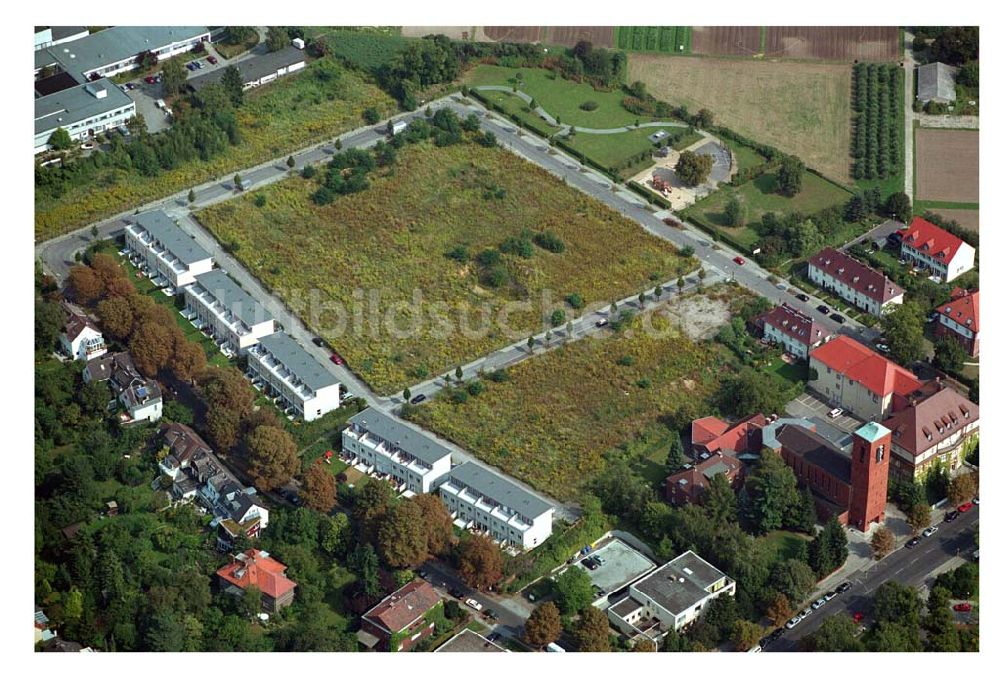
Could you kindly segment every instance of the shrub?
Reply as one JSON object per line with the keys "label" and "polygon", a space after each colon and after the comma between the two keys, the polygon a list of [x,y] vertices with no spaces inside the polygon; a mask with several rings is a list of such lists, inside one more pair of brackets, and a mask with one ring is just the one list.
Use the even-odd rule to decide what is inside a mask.
{"label": "shrub", "polygon": [[445,257],[461,263],[466,263],[469,259],[469,253],[466,247],[461,244],[446,252]]}
{"label": "shrub", "polygon": [[598,103],[592,100],[588,100],[579,105],[579,109],[590,112],[595,111],[598,107]]}
{"label": "shrub", "polygon": [[550,324],[553,326],[559,326],[565,323],[566,319],[565,311],[561,309],[557,309],[552,312],[550,319]]}
{"label": "shrub", "polygon": [[509,254],[515,254],[523,258],[531,258],[534,252],[531,241],[524,237],[509,237],[501,243],[499,248],[501,252]]}
{"label": "shrub", "polygon": [[477,257],[477,261],[484,266],[492,266],[498,264],[500,261],[500,253],[495,249],[485,249]]}
{"label": "shrub", "polygon": [[480,380],[475,380],[468,383],[467,388],[468,393],[473,396],[478,396],[485,390],[485,386]]}
{"label": "shrub", "polygon": [[534,240],[537,245],[548,251],[555,253],[560,253],[565,251],[565,244],[560,238],[550,231],[546,230],[538,233],[534,236]]}
{"label": "shrub", "polygon": [[301,170],[301,176],[306,179],[310,179],[314,177],[317,173],[316,168],[312,165],[308,165]]}
{"label": "shrub", "polygon": [[580,294],[574,292],[568,295],[565,299],[566,303],[573,309],[579,309],[583,307],[584,301]]}

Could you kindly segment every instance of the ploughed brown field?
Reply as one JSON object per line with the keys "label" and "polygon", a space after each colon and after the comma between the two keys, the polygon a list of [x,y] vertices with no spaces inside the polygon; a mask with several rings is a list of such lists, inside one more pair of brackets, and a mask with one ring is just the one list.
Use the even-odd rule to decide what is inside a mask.
{"label": "ploughed brown field", "polygon": [[918,128],[916,132],[916,199],[932,201],[979,203],[979,131]]}
{"label": "ploughed brown field", "polygon": [[493,41],[522,43],[527,42],[537,42],[541,40],[544,27],[538,26],[484,26],[484,32],[486,37]]}
{"label": "ploughed brown field", "polygon": [[591,42],[594,47],[614,48],[614,27],[609,26],[484,26],[483,31],[488,40],[520,43],[531,42],[540,42],[572,47],[582,40]]}
{"label": "ploughed brown field", "polygon": [[765,44],[765,56],[772,57],[845,61],[894,61],[900,58],[899,28],[890,26],[865,27],[857,26],[821,26],[815,27],[793,26],[766,27]]}
{"label": "ploughed brown field", "polygon": [[936,213],[949,220],[954,220],[967,229],[974,232],[979,232],[979,209],[953,209],[931,208],[929,211]]}
{"label": "ploughed brown field", "polygon": [[692,52],[696,54],[734,56],[752,56],[760,51],[760,27],[754,26],[693,26],[692,31]]}

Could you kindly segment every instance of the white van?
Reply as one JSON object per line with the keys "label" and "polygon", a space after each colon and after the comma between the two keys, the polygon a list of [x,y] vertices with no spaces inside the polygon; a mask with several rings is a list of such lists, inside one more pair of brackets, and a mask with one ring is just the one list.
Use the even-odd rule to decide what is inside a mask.
{"label": "white van", "polygon": [[548,644],[545,649],[546,652],[551,652],[566,653],[565,649],[559,645],[553,642]]}

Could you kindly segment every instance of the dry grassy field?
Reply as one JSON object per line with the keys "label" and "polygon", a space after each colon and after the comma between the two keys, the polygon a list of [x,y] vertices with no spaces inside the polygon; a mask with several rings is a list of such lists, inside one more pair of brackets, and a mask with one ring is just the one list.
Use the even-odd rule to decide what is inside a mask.
{"label": "dry grassy field", "polygon": [[692,52],[696,54],[729,56],[752,56],[760,51],[760,27],[754,26],[694,26],[692,30]]}
{"label": "dry grassy field", "polygon": [[[679,257],[673,247],[598,202],[569,187],[545,171],[501,149],[464,143],[443,148],[421,145],[401,149],[396,166],[371,179],[370,187],[320,207],[309,198],[319,184],[296,176],[256,191],[250,196],[204,209],[198,217],[243,263],[344,356],[353,369],[377,391],[387,394],[495,350],[543,327],[542,303],[546,289],[558,307],[569,293],[580,293],[585,303],[614,300],[651,285],[652,278],[671,279],[680,265],[693,269],[693,260]],[[524,230],[553,232],[566,244],[563,253],[552,253],[536,245],[529,259],[512,253],[502,254],[502,266],[509,271],[510,283],[496,290],[481,279],[475,256]],[[339,326],[329,305],[336,303],[351,310],[345,325]],[[507,309],[509,331],[502,329],[499,312],[514,300],[530,303]],[[470,260],[461,262],[445,256],[459,246],[465,247]],[[464,323],[468,330],[442,331],[441,316],[457,329]],[[409,307],[416,293],[423,296],[419,311]]]}
{"label": "dry grassy field", "polygon": [[979,132],[971,130],[957,130],[918,128],[916,132],[916,200],[974,203],[979,202]]}
{"label": "dry grassy field", "polygon": [[799,156],[809,166],[836,180],[849,182],[850,117],[851,71],[848,65],[817,64],[700,57],[680,57],[646,54],[630,54],[629,59],[629,81],[642,80],[656,97],[676,105],[685,105],[693,111],[703,107],[714,112],[716,121],[752,138]]}
{"label": "dry grassy field", "polygon": [[765,56],[770,57],[843,61],[894,61],[899,59],[900,51],[899,27],[890,26],[779,26],[766,28],[765,41]]}

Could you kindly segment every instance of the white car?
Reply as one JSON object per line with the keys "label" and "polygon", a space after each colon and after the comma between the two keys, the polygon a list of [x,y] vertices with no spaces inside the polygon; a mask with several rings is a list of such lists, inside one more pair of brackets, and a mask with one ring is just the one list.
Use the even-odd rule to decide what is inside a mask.
{"label": "white car", "polygon": [[811,604],[811,610],[817,610],[826,604],[827,602],[825,598],[820,598],[816,600]]}
{"label": "white car", "polygon": [[466,599],[465,603],[469,606],[477,611],[482,611],[483,605],[472,597]]}
{"label": "white car", "polygon": [[785,627],[786,629],[790,629],[794,627],[801,622],[802,618],[799,616],[794,616],[786,622]]}
{"label": "white car", "polygon": [[828,413],[828,417],[832,419],[836,419],[843,414],[843,408],[834,408]]}
{"label": "white car", "polygon": [[938,531],[938,527],[934,526],[930,526],[923,531],[922,535],[926,538],[930,537]]}

